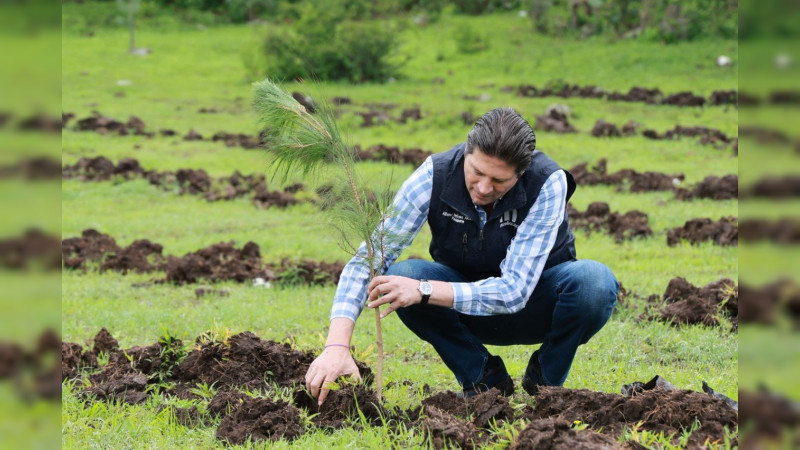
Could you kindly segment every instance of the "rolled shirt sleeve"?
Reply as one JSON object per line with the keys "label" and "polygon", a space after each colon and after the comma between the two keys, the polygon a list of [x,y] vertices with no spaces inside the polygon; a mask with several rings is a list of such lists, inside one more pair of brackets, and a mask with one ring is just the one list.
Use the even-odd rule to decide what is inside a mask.
{"label": "rolled shirt sleeve", "polygon": [[550,252],[554,245],[560,225],[563,221],[566,207],[567,179],[563,170],[556,170],[545,182],[535,203],[521,224],[509,247],[505,258],[500,265],[501,276],[470,283],[452,283],[454,296],[454,309],[464,314],[482,316],[514,313],[524,308],[540,277]]}

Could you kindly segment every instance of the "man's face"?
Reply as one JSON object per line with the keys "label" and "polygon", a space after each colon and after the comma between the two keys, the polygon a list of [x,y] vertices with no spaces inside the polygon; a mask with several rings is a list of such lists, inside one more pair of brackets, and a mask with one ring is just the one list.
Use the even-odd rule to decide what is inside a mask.
{"label": "man's face", "polygon": [[514,167],[499,158],[486,155],[476,146],[472,153],[465,156],[464,172],[466,185],[472,200],[476,205],[483,206],[492,205],[512,188],[518,180],[518,176]]}

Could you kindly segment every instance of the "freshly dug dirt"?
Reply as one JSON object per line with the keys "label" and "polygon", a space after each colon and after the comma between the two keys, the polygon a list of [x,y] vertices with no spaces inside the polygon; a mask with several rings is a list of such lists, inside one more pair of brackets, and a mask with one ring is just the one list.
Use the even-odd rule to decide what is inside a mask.
{"label": "freshly dug dirt", "polygon": [[123,122],[110,117],[104,116],[97,111],[93,111],[92,115],[77,121],[75,131],[92,131],[101,134],[116,134],[122,136],[132,134],[152,137],[154,133],[145,131],[145,123],[139,118],[135,116],[130,116],[127,122]]}
{"label": "freshly dug dirt", "polygon": [[567,115],[555,108],[549,108],[548,112],[544,115],[536,116],[535,129],[539,131],[550,131],[562,134],[563,133],[573,133],[577,131],[568,121]]}
{"label": "freshly dug dirt", "polygon": [[556,96],[564,98],[576,97],[585,98],[600,98],[604,96],[604,92],[601,88],[594,86],[585,86],[585,87],[557,82],[551,82],[545,87],[540,89],[530,85],[520,85],[517,89],[517,95],[523,97],[541,97]]}
{"label": "freshly dug dirt", "polygon": [[773,221],[766,219],[746,219],[740,223],[740,228],[743,241],[748,242],[754,242],[764,240],[779,244],[795,244],[800,243],[800,219],[792,217],[785,217]]}
{"label": "freshly dug dirt", "polygon": [[290,441],[295,439],[304,433],[300,418],[300,412],[296,407],[281,401],[274,401],[262,398],[252,398],[248,397],[223,419],[216,432],[217,438],[233,445],[245,444],[249,439],[254,442],[261,441],[276,441],[282,439]]}
{"label": "freshly dug dirt", "polygon": [[60,270],[61,266],[60,256],[61,248],[58,237],[49,235],[37,229],[29,229],[20,237],[16,238],[0,239],[0,268],[20,270],[30,269],[36,267],[48,270]]}
{"label": "freshly dug dirt", "polygon": [[[642,429],[668,433],[680,433],[682,429],[689,429],[697,419],[708,428],[718,425],[720,430],[724,427],[734,428],[737,423],[737,414],[726,402],[716,397],[695,391],[653,389],[631,397],[621,395],[596,392],[582,389],[574,390],[558,387],[542,387],[536,401],[535,416],[542,419],[557,418],[571,422],[577,419],[595,429],[602,429],[602,433],[618,436],[622,429],[640,423]],[[722,441],[723,435],[717,435],[712,441]]]}
{"label": "freshly dug dirt", "polygon": [[648,218],[647,214],[637,210],[630,211],[623,214],[612,212],[606,202],[596,202],[589,205],[584,213],[574,209],[569,202],[567,208],[570,224],[573,229],[582,229],[588,232],[597,231],[602,231],[612,235],[617,241],[628,240],[638,237],[650,237],[653,233],[648,224]]}
{"label": "freshly dug dirt", "polygon": [[85,397],[93,398],[99,401],[119,401],[131,404],[139,404],[144,402],[148,396],[145,391],[148,379],[146,375],[142,373],[128,373],[117,376],[113,379],[92,386],[81,393]]}
{"label": "freshly dug dirt", "polygon": [[765,325],[771,325],[775,323],[777,314],[782,313],[791,315],[796,327],[800,326],[800,312],[797,311],[800,304],[800,285],[788,279],[783,279],[759,287],[755,287],[744,284],[740,285],[741,307],[739,314],[739,320],[744,323],[757,323]]}
{"label": "freshly dug dirt", "polygon": [[700,143],[703,145],[712,145],[718,148],[722,148],[726,146],[734,144],[734,142],[738,143],[738,139],[727,136],[719,130],[700,126],[688,127],[677,125],[672,129],[667,131],[663,134],[660,134],[654,130],[650,129],[642,131],[642,135],[647,138],[656,140],[673,139],[681,137],[700,137]]}
{"label": "freshly dug dirt", "polygon": [[677,227],[667,231],[667,245],[672,246],[677,245],[685,239],[693,245],[706,241],[712,241],[714,244],[722,246],[738,246],[738,219],[734,217],[724,217],[715,222],[708,218],[698,218],[689,220],[681,227]]}
{"label": "freshly dug dirt", "polygon": [[[787,430],[796,430],[800,423],[800,404],[796,403],[785,397],[769,391],[762,387],[761,392],[753,392],[745,390],[739,390],[739,399],[740,407],[739,422],[742,428],[750,431],[743,436],[742,448],[774,448],[767,444],[771,443],[777,448],[789,448],[774,444],[780,443]],[[800,445],[800,439],[795,437],[794,448]]]}
{"label": "freshly dug dirt", "polygon": [[105,327],[102,327],[93,340],[94,344],[92,351],[96,356],[102,353],[110,354],[114,351],[119,350],[119,343],[110,333]]}
{"label": "freshly dug dirt", "polygon": [[295,390],[293,401],[297,406],[306,410],[311,414],[317,414],[312,420],[317,427],[338,429],[343,427],[348,419],[358,419],[361,413],[368,423],[380,423],[382,416],[386,418],[394,415],[380,405],[375,392],[363,384],[349,384],[344,382],[339,389],[331,390],[322,406],[318,408],[317,401],[304,389]]}
{"label": "freshly dug dirt", "polygon": [[85,368],[92,368],[97,367],[98,363],[97,358],[95,353],[90,351],[84,351],[83,347],[79,344],[70,342],[62,342],[61,353],[61,360],[62,380],[77,378],[79,375],[79,371]]}
{"label": "freshly dug dirt", "polygon": [[700,107],[704,105],[706,101],[704,97],[697,96],[692,93],[687,91],[688,92],[682,92],[670,95],[662,99],[661,103],[664,104],[685,107]]}
{"label": "freshly dug dirt", "polygon": [[219,390],[209,403],[207,409],[212,416],[223,418],[238,407],[248,396],[243,392],[235,390]]}
{"label": "freshly dug dirt", "polygon": [[292,97],[305,108],[308,113],[312,114],[316,112],[316,109],[313,103],[313,99],[309,96],[307,96],[300,92],[296,91],[292,93]]}
{"label": "freshly dug dirt", "polygon": [[750,188],[745,191],[745,196],[759,197],[775,199],[783,199],[800,197],[800,176],[794,175],[788,175],[780,177],[766,176],[758,181]]}
{"label": "freshly dug dirt", "polygon": [[627,94],[623,94],[615,92],[609,93],[606,98],[610,101],[641,102],[651,104],[659,104],[663,95],[659,89],[655,88],[651,89],[642,87],[637,87],[635,86],[629,90]]}
{"label": "freshly dug dirt", "polygon": [[357,145],[354,148],[359,160],[366,161],[387,161],[391,163],[402,164],[411,164],[418,168],[427,158],[432,155],[432,152],[416,148],[411,148],[402,150],[398,147],[394,146],[387,146],[383,144],[378,144],[365,149]]}
{"label": "freshly dug dirt", "polygon": [[624,448],[612,438],[588,429],[578,431],[572,428],[572,424],[566,420],[555,418],[533,420],[522,430],[509,448],[511,450],[559,450],[563,449],[582,450],[591,450],[620,449]]}
{"label": "freshly dug dirt", "polygon": [[37,131],[47,133],[61,133],[61,121],[56,117],[48,116],[42,113],[38,113],[34,115],[23,119],[17,124],[18,129],[25,131]]}
{"label": "freshly dug dirt", "polygon": [[124,275],[129,271],[133,271],[139,273],[144,273],[159,270],[163,270],[166,266],[166,261],[162,253],[163,248],[160,244],[154,243],[146,239],[134,241],[131,245],[122,249],[114,254],[109,256],[102,264],[100,268],[101,272],[109,270],[120,272]]}
{"label": "freshly dug dirt", "polygon": [[312,353],[293,350],[288,344],[280,344],[273,341],[265,341],[250,332],[243,332],[230,337],[227,344],[216,341],[205,342],[198,337],[199,348],[191,351],[175,369],[173,375],[176,380],[186,382],[215,384],[220,387],[248,386],[254,388],[264,387],[272,381],[284,386],[303,383],[305,374],[314,357]]}
{"label": "freshly dug dirt", "polygon": [[40,156],[38,157],[26,157],[13,164],[5,166],[0,166],[0,179],[18,177],[29,181],[50,180],[59,178],[61,173],[61,162],[48,156]]}
{"label": "freshly dug dirt", "polygon": [[663,295],[666,306],[660,311],[660,320],[670,321],[674,324],[702,324],[710,326],[719,325],[718,314],[726,314],[734,323],[734,327],[738,326],[739,297],[737,285],[732,279],[721,279],[701,287],[696,287],[680,276],[670,281]]}
{"label": "freshly dug dirt", "polygon": [[596,123],[591,131],[592,136],[597,137],[621,137],[622,133],[619,128],[615,125],[605,121],[606,120],[599,119]]}
{"label": "freshly dug dirt", "polygon": [[122,158],[116,166],[110,159],[101,156],[91,158],[81,157],[78,162],[72,165],[64,166],[62,170],[62,177],[66,179],[76,178],[85,181],[104,181],[109,180],[113,177],[118,176],[128,180],[140,177],[144,175],[144,171],[137,160],[130,158]]}
{"label": "freshly dug dirt", "polygon": [[280,283],[291,285],[295,284],[320,285],[338,284],[342,272],[345,265],[344,261],[331,263],[323,262],[318,262],[306,259],[298,261],[294,261],[284,258],[279,265],[272,264],[268,264],[266,269],[277,275],[271,277]]}
{"label": "freshly dug dirt", "polygon": [[179,258],[171,255],[167,257],[166,281],[178,285],[189,283],[196,283],[202,280],[209,282],[232,280],[240,282],[248,281],[259,277],[263,278],[268,276],[262,267],[259,245],[249,242],[239,250],[231,243],[219,243],[185,255]]}
{"label": "freshly dug dirt", "polygon": [[9,342],[0,342],[0,380],[10,377],[18,372],[23,362],[24,354],[22,347],[18,344]]}
{"label": "freshly dug dirt", "polygon": [[86,261],[99,261],[108,253],[118,253],[121,249],[110,235],[100,233],[93,229],[87,229],[82,232],[81,237],[69,238],[62,241],[62,259],[64,267],[70,269],[86,269]]}
{"label": "freshly dug dirt", "polygon": [[514,415],[507,398],[503,396],[497,388],[481,393],[470,399],[459,397],[457,393],[450,391],[437,393],[422,400],[423,407],[434,407],[448,414],[464,419],[471,418],[472,424],[479,428],[488,428],[493,421],[501,422],[507,420],[513,420]]}
{"label": "freshly dug dirt", "polygon": [[459,448],[470,449],[479,448],[488,440],[486,435],[479,432],[478,428],[471,423],[457,418],[442,410],[434,406],[426,406],[424,409],[426,416],[423,421],[423,429],[427,438],[431,440],[435,449],[449,448],[454,445]]}
{"label": "freshly dug dirt", "polygon": [[580,163],[569,170],[578,185],[595,185],[600,184],[619,185],[621,191],[624,185],[629,185],[628,189],[632,192],[665,191],[674,189],[675,184],[681,181],[686,177],[682,174],[668,174],[657,172],[647,172],[641,173],[631,169],[622,169],[611,174],[607,174],[607,158],[600,158],[595,165],[589,168],[587,163]]}
{"label": "freshly dug dirt", "polygon": [[697,198],[706,198],[716,200],[725,200],[738,198],[739,193],[738,186],[738,175],[733,174],[720,177],[711,175],[704,178],[701,182],[697,184],[690,190],[683,188],[677,188],[675,191],[675,197],[680,200],[691,200]]}
{"label": "freshly dug dirt", "polygon": [[739,100],[737,90],[721,90],[719,91],[713,91],[709,99],[709,103],[711,106],[732,105],[737,106]]}

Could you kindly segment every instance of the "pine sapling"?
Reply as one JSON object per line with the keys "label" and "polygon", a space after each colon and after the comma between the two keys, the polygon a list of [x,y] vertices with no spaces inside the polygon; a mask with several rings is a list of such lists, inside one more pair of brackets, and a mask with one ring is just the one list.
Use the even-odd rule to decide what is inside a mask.
{"label": "pine sapling", "polygon": [[[254,105],[266,134],[265,138],[275,158],[272,164],[274,175],[285,180],[298,168],[305,177],[315,171],[324,163],[336,169],[336,181],[326,195],[327,209],[335,228],[339,231],[343,248],[368,266],[370,281],[379,274],[386,260],[384,243],[391,238],[385,227],[386,220],[391,216],[391,198],[388,187],[380,195],[373,197],[359,177],[355,167],[357,155],[352,147],[346,144],[337,125],[332,107],[323,101],[317,103],[313,114],[279,86],[271,80],[265,80],[254,84]],[[375,308],[376,334],[378,361],[376,376],[378,401],[382,401],[383,369],[384,352],[379,308]],[[352,244],[364,241],[363,247]]]}

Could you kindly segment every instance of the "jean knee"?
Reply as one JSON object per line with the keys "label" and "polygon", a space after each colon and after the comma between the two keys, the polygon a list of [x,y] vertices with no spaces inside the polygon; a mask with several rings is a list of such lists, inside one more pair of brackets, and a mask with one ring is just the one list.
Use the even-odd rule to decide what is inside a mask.
{"label": "jean knee", "polygon": [[393,264],[387,269],[386,275],[390,275],[401,276],[409,278],[417,278],[419,274],[419,265],[420,260],[404,260]]}
{"label": "jean knee", "polygon": [[580,265],[578,266],[572,281],[579,284],[580,288],[582,306],[587,313],[605,311],[610,311],[616,303],[619,288],[619,284],[615,276],[607,266],[601,263],[590,260],[582,260],[575,263]]}

